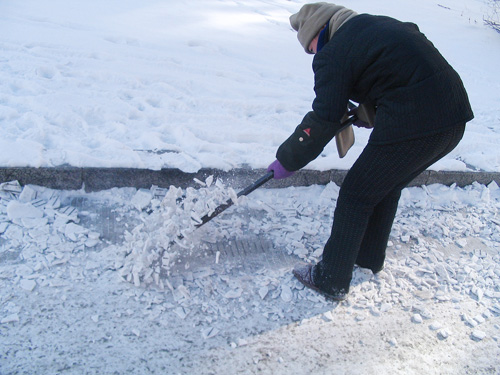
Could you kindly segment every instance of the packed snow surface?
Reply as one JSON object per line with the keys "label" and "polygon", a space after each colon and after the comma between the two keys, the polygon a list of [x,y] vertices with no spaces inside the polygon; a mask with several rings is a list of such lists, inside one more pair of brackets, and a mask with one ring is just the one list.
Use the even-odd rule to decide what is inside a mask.
{"label": "packed snow surface", "polygon": [[[309,110],[314,96],[313,87],[312,56],[305,54],[289,24],[288,17],[299,10],[304,1],[274,0],[169,1],[151,0],[66,1],[17,0],[0,2],[0,126],[0,167],[50,167],[57,166],[91,167],[176,168],[192,173],[203,167],[230,169],[245,166],[262,169],[274,160],[277,147],[287,138]],[[410,1],[404,0],[376,2],[367,0],[350,0],[341,4],[360,13],[381,14],[416,23],[460,74],[468,91],[475,115],[467,130],[463,141],[452,153],[431,168],[441,170],[467,170],[500,171],[500,119],[498,114],[500,85],[498,66],[500,59],[500,39],[497,33],[482,22],[489,11],[488,2],[481,0]],[[333,142],[327,146],[322,155],[307,167],[316,170],[348,169],[366,144],[370,133],[367,129],[355,129],[356,144],[344,159],[339,159]]]}
{"label": "packed snow surface", "polygon": [[[153,187],[149,190],[115,189],[92,194],[81,191],[56,191],[34,186],[21,187],[16,181],[0,185],[0,370],[1,374],[63,372],[72,374],[133,373],[258,373],[281,374],[327,373],[378,374],[382,373],[437,374],[499,373],[500,357],[500,189],[496,183],[463,187],[436,185],[404,189],[391,235],[385,269],[377,275],[356,267],[348,300],[335,304],[305,288],[291,276],[291,267],[298,262],[316,262],[328,237],[339,188],[335,184],[287,189],[262,189],[237,200],[235,205],[202,227],[193,230],[198,214],[214,209],[210,205],[196,208],[192,203],[222,200],[235,194],[220,181],[209,180],[188,191]],[[181,231],[185,237],[175,242]]]}

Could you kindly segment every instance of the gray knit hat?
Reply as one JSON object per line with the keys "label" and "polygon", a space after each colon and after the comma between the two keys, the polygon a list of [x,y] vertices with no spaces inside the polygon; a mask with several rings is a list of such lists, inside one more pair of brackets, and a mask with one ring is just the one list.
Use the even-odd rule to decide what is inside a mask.
{"label": "gray knit hat", "polygon": [[290,23],[293,29],[298,32],[297,38],[307,53],[311,53],[308,48],[311,42],[320,31],[323,26],[335,15],[338,16],[342,23],[356,14],[355,12],[342,6],[323,2],[318,2],[320,3],[307,4],[302,7],[299,12],[290,16]]}

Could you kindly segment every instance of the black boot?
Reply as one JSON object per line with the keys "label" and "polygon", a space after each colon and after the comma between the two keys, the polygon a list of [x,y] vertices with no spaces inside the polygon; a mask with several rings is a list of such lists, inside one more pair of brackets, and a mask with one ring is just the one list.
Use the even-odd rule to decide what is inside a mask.
{"label": "black boot", "polygon": [[295,266],[292,272],[295,277],[303,284],[307,287],[323,295],[327,299],[337,301],[345,300],[348,292],[343,289],[341,290],[336,290],[332,289],[328,291],[321,290],[314,282],[313,277],[313,265],[309,264],[300,264]]}

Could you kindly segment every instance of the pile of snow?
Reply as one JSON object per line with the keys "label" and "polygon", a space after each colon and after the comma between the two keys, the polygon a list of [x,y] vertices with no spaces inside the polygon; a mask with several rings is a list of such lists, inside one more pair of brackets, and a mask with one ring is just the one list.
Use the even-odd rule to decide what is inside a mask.
{"label": "pile of snow", "polygon": [[29,186],[21,187],[17,181],[0,184],[0,229],[2,249],[1,255],[3,259],[14,259],[18,257],[30,264],[34,271],[67,263],[74,252],[84,251],[95,246],[100,242],[99,233],[79,225],[80,219],[77,211],[74,207],[61,205],[59,194],[55,191]]}
{"label": "pile of snow", "polygon": [[189,250],[193,250],[196,246],[190,239],[192,233],[202,221],[203,216],[212,214],[218,206],[226,202],[230,199],[237,204],[237,196],[232,188],[226,188],[219,178],[214,182],[213,176],[209,176],[205,181],[194,180],[202,187],[198,189],[188,188],[184,191],[180,188],[172,186],[162,194],[161,190],[154,186],[150,191],[144,190],[139,190],[132,199],[132,204],[140,211],[147,209],[141,216],[141,223],[130,231],[126,231],[124,246],[127,252],[120,274],[128,281],[132,281],[135,286],[146,285],[153,283],[163,289],[165,283],[160,277],[161,273],[168,274],[172,264],[179,255],[179,249],[185,254]]}

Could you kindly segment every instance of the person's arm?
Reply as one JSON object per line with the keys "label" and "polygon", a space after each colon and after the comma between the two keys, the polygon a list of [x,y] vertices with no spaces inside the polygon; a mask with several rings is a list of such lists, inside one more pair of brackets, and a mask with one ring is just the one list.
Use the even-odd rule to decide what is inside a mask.
{"label": "person's arm", "polygon": [[346,111],[351,89],[351,81],[348,70],[344,69],[345,62],[335,55],[331,48],[327,47],[315,56],[313,66],[315,77],[315,90],[316,96],[313,102],[313,110],[305,115],[301,123],[294,132],[279,148],[276,155],[281,164],[289,171],[295,171],[302,168],[320,155],[324,148],[335,135],[340,128],[340,122]]}

